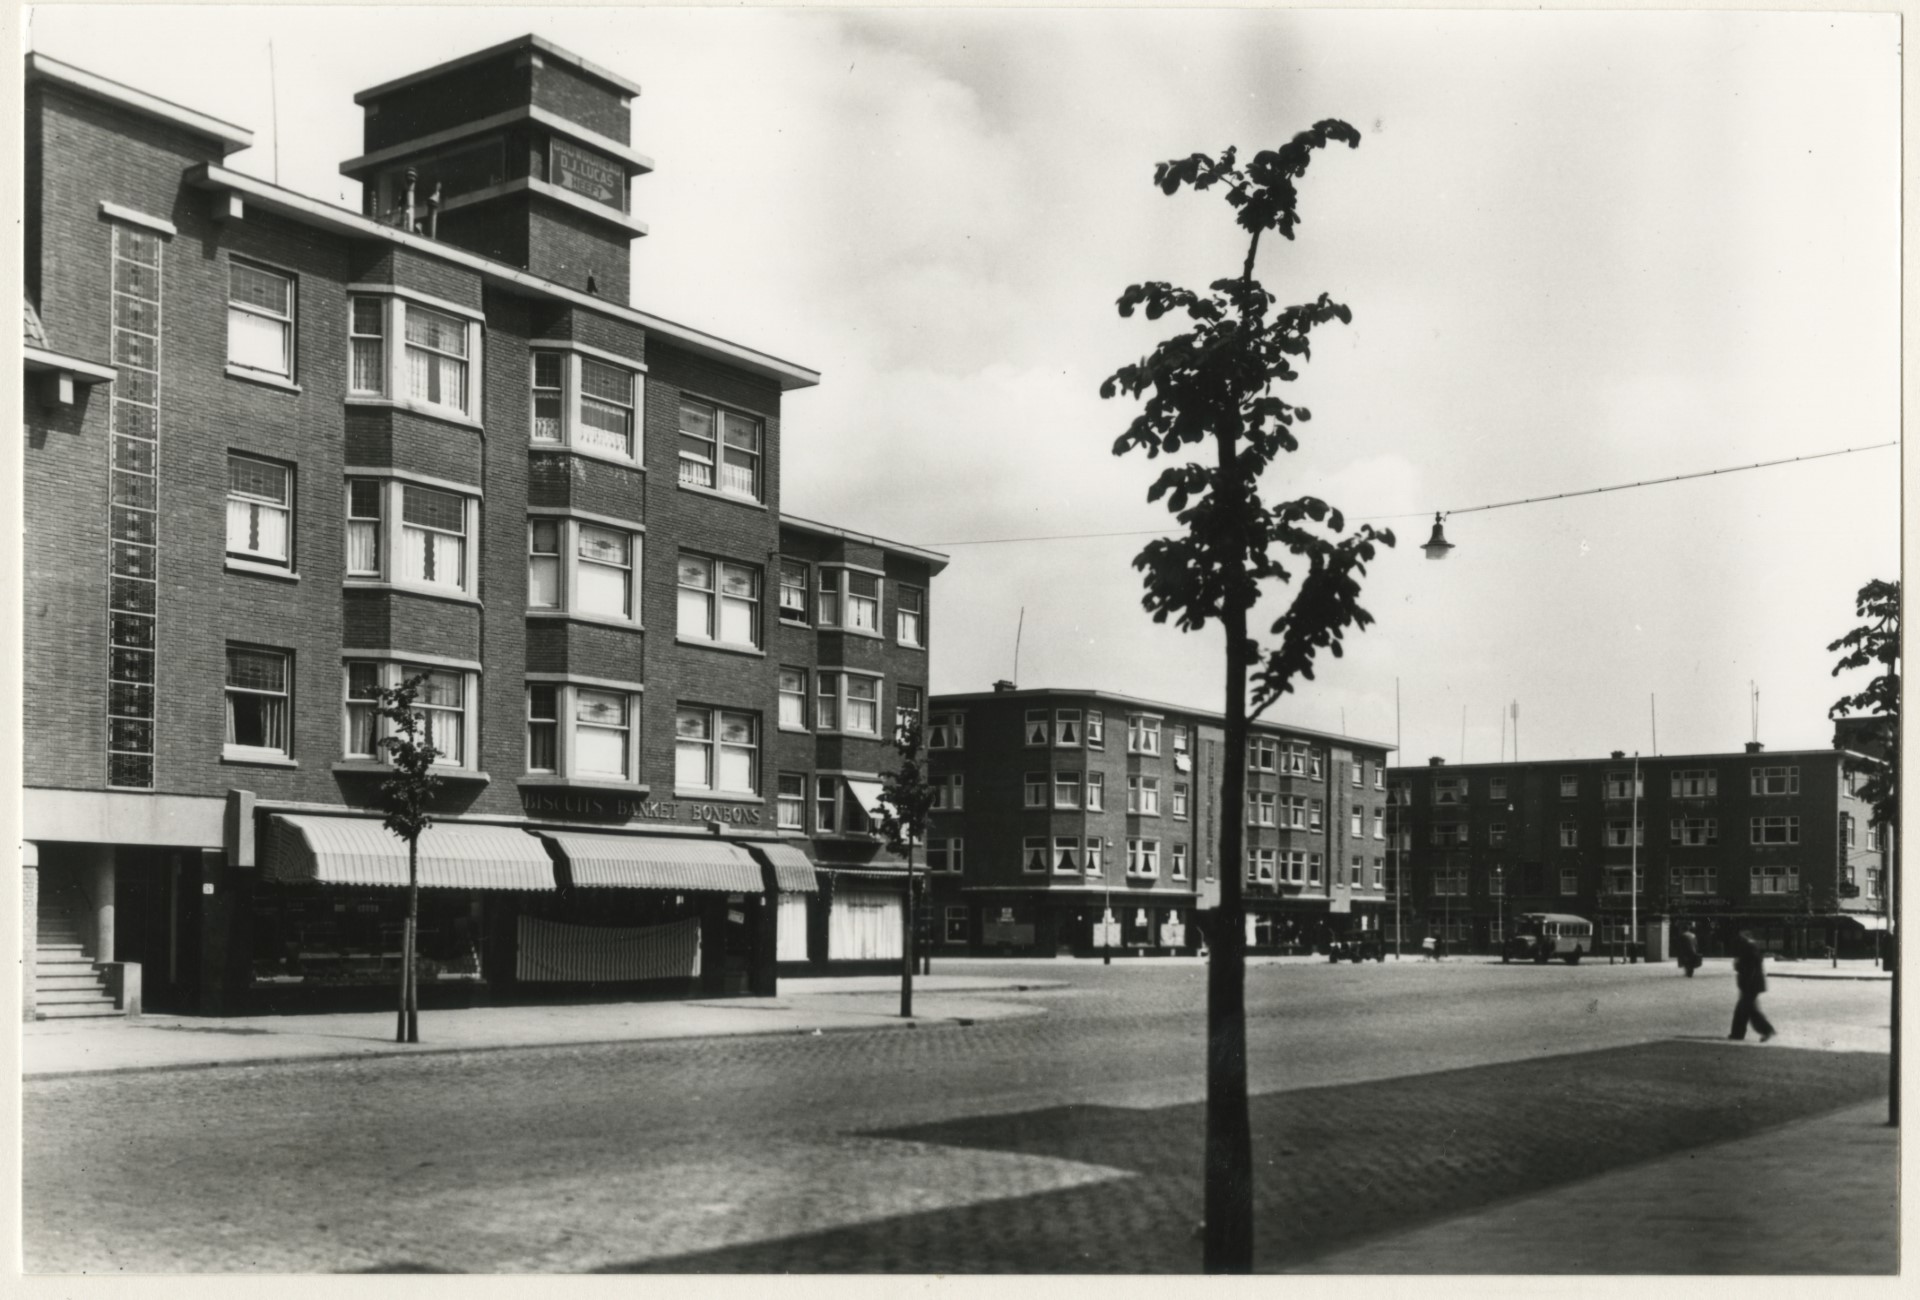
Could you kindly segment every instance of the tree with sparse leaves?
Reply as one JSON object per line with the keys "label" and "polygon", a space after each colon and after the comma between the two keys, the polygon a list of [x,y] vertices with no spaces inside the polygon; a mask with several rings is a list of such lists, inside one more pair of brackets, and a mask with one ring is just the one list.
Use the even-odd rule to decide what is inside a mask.
{"label": "tree with sparse leaves", "polygon": [[[1832,674],[1862,669],[1879,670],[1863,689],[1842,697],[1829,710],[1833,719],[1869,719],[1868,748],[1879,752],[1865,759],[1848,757],[1847,768],[1861,778],[1859,794],[1873,808],[1873,822],[1889,847],[1884,862],[1883,897],[1890,909],[1898,899],[1900,780],[1900,581],[1871,580],[1856,593],[1856,615],[1863,623],[1827,647],[1840,655]],[[1899,1124],[1901,968],[1897,919],[1889,914],[1887,930],[1887,956],[1892,968],[1889,1124]]]}
{"label": "tree with sparse leaves", "polygon": [[433,822],[429,810],[441,781],[431,770],[440,752],[425,736],[426,718],[414,704],[430,675],[420,672],[395,687],[378,687],[370,693],[375,715],[391,724],[391,730],[376,741],[377,751],[384,752],[394,771],[379,786],[379,805],[385,813],[383,826],[408,844],[408,898],[402,945],[402,968],[396,1042],[418,1043],[417,935],[418,931],[418,839]]}
{"label": "tree with sparse leaves", "polygon": [[[1350,310],[1323,293],[1311,302],[1282,308],[1254,274],[1261,240],[1270,231],[1292,241],[1299,219],[1296,186],[1316,151],[1336,142],[1357,148],[1360,134],[1344,121],[1326,120],[1242,164],[1234,148],[1158,164],[1154,180],[1163,192],[1219,190],[1249,239],[1239,274],[1215,281],[1204,293],[1159,281],[1133,285],[1117,301],[1121,316],[1183,317],[1187,327],[1104,381],[1101,396],[1139,398],[1144,406],[1114,445],[1114,454],[1177,457],[1150,486],[1148,501],[1164,501],[1185,531],[1147,544],[1133,562],[1143,575],[1145,607],[1156,621],[1197,632],[1216,620],[1225,632],[1225,752],[1219,849],[1221,893],[1210,929],[1204,1266],[1211,1273],[1252,1270],[1252,1162],[1246,1069],[1243,817],[1249,723],[1312,673],[1319,651],[1341,656],[1344,634],[1374,621],[1358,602],[1360,575],[1393,534],[1364,525],[1348,534],[1342,512],[1313,496],[1268,503],[1261,480],[1280,454],[1298,449],[1296,430],[1310,412],[1277,396],[1274,385],[1298,378],[1295,362],[1308,359],[1311,331],[1332,321],[1350,322]],[[1271,646],[1249,634],[1249,617],[1269,584],[1297,584],[1293,600],[1271,625]]]}
{"label": "tree with sparse leaves", "polygon": [[917,846],[925,843],[935,794],[923,749],[923,731],[919,719],[913,716],[897,727],[893,745],[901,760],[897,769],[883,774],[885,779],[879,801],[881,808],[881,829],[891,851],[904,854],[907,862],[907,891],[900,1016],[912,1016],[912,984],[915,966],[917,923],[921,908],[919,891],[923,883],[914,873]]}

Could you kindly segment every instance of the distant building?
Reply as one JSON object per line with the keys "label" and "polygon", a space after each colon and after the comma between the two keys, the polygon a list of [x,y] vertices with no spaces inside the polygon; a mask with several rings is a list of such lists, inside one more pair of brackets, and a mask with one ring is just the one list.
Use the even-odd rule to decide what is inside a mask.
{"label": "distant building", "polygon": [[146,1005],[200,1013],[288,1007],[394,985],[406,853],[371,812],[385,769],[367,691],[421,672],[446,798],[424,848],[422,971],[430,1000],[584,988],[771,991],[775,969],[897,960],[904,934],[902,865],[864,831],[898,711],[924,707],[935,553],[782,513],[782,394],[818,382],[811,369],[629,307],[630,181],[652,167],[629,143],[632,82],[531,35],[363,91],[364,153],[341,166],[366,189],[357,212],[281,188],[225,165],[249,131],[37,53],[26,65],[25,824],[29,1015],[78,1014]]}
{"label": "distant building", "polygon": [[[1004,683],[990,692],[938,695],[930,702],[927,732],[931,771],[941,793],[929,843],[933,951],[1094,954],[1108,949],[1141,954],[1193,952],[1202,944],[1203,910],[1217,904],[1221,872],[1239,869],[1245,882],[1247,941],[1257,952],[1304,948],[1331,935],[1377,928],[1386,897],[1386,745],[1262,721],[1252,727],[1245,808],[1222,807],[1224,727],[1219,715],[1105,692],[1059,688],[1015,689]],[[1246,857],[1235,865],[1216,861],[1220,819],[1228,815],[1246,820]]]}
{"label": "distant building", "polygon": [[1422,767],[1395,767],[1390,774],[1397,845],[1406,862],[1406,890],[1401,906],[1409,941],[1431,934],[1458,951],[1494,952],[1522,912],[1571,912],[1594,922],[1600,952],[1627,942],[1635,907],[1643,927],[1690,927],[1707,953],[1722,952],[1738,930],[1747,929],[1770,951],[1818,955],[1830,942],[1843,954],[1868,954],[1885,923],[1887,851],[1841,748],[1770,753],[1752,743],[1741,753],[1636,757],[1617,751],[1606,758],[1450,766],[1437,757]]}

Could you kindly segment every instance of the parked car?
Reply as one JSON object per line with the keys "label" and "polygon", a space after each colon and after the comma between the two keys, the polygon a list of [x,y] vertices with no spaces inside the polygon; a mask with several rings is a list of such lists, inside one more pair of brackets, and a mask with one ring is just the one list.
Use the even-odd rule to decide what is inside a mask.
{"label": "parked car", "polygon": [[1577,964],[1584,954],[1594,949],[1593,923],[1576,915],[1551,913],[1528,913],[1516,918],[1516,931],[1502,947],[1502,963],[1520,960],[1543,964],[1557,956],[1569,964]]}
{"label": "parked car", "polygon": [[1384,937],[1380,931],[1366,931],[1332,939],[1328,946],[1329,961],[1336,963],[1345,960],[1356,963],[1369,959],[1384,963],[1385,953]]}

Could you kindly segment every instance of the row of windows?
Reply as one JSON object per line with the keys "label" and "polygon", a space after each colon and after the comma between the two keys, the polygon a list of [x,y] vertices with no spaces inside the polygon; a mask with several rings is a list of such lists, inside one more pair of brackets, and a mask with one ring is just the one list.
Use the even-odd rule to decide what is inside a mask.
{"label": "row of windows", "polygon": [[[475,591],[479,498],[397,479],[349,478],[346,482],[346,577],[382,581],[447,593]],[[640,533],[572,517],[539,515],[528,520],[528,608],[636,623],[641,620],[633,575],[639,570],[643,547]],[[746,648],[762,646],[761,567],[683,551],[677,559],[677,633],[681,638]],[[295,473],[289,465],[250,455],[230,453],[226,550],[229,559],[288,572],[294,567]],[[924,647],[925,589],[899,584],[896,589],[898,639],[903,646]],[[820,568],[822,588],[838,586],[842,570]],[[879,578],[851,573],[868,579],[877,623]]]}
{"label": "row of windows", "polygon": [[[531,682],[526,691],[526,770],[531,773],[628,783],[637,783],[639,692],[566,682]],[[468,704],[478,696],[477,672],[414,665],[398,660],[354,660],[344,665],[343,752],[350,759],[378,759],[389,725],[376,714],[375,694],[419,673],[425,675],[415,703],[424,718],[423,739],[442,752],[436,763],[454,770],[473,767],[476,716]],[[225,758],[283,764],[292,760],[292,654],[286,650],[232,644],[227,649]],[[675,712],[675,788],[752,797],[759,795],[760,719],[755,712],[683,704]],[[911,718],[921,696],[917,687],[900,688],[900,721]],[[854,819],[827,814],[818,822],[824,831]],[[781,776],[783,826],[788,776]]]}
{"label": "row of windows", "polygon": [[[1800,869],[1796,866],[1755,865],[1748,868],[1748,894],[1760,896],[1798,893],[1800,889]],[[1669,893],[1675,896],[1710,896],[1718,894],[1720,877],[1718,867],[1673,867],[1668,876]],[[1647,872],[1643,868],[1637,873],[1630,867],[1607,867],[1598,884],[1602,895],[1625,897],[1636,891],[1645,893]],[[1468,896],[1468,872],[1463,866],[1438,869],[1429,876],[1429,892],[1434,895]],[[1558,895],[1571,897],[1580,894],[1579,871],[1562,868],[1557,874]],[[1505,877],[1498,872],[1487,877],[1489,895],[1505,895]],[[1868,871],[1867,897],[1879,897],[1879,871]]]}
{"label": "row of windows", "polygon": [[[1801,792],[1798,766],[1768,766],[1749,769],[1749,793],[1755,796],[1793,795]],[[1717,771],[1710,769],[1680,769],[1669,774],[1669,795],[1674,798],[1709,798],[1718,796]],[[1605,773],[1603,780],[1603,796],[1610,801],[1645,797],[1645,776],[1626,771]],[[1432,778],[1430,793],[1432,805],[1440,806],[1462,803],[1471,796],[1471,779],[1466,776]],[[1496,802],[1509,798],[1509,780],[1504,777],[1487,777],[1485,797]],[[1577,774],[1562,774],[1558,779],[1559,796],[1563,798],[1579,797],[1580,779]],[[1396,803],[1408,803],[1409,783],[1395,781]]]}
{"label": "row of windows", "polygon": [[[871,571],[843,565],[812,565],[784,557],[780,562],[779,619],[786,624],[832,628],[881,637],[885,626],[884,577]],[[911,647],[926,646],[926,591],[920,587],[896,582],[893,594],[893,634],[899,644]],[[811,610],[808,601],[809,590],[814,594]]]}
{"label": "row of windows", "polygon": [[[1750,845],[1788,845],[1800,843],[1801,817],[1782,815],[1750,818]],[[1693,848],[1718,844],[1718,818],[1673,818],[1670,823],[1669,843]],[[1608,847],[1645,846],[1645,821],[1612,820],[1604,824],[1603,843]],[[1430,843],[1437,846],[1466,846],[1470,841],[1470,825],[1460,822],[1435,822],[1430,825]],[[1564,819],[1558,826],[1559,847],[1577,847],[1579,842],[1579,822]],[[1494,848],[1507,844],[1508,823],[1490,822],[1487,826],[1487,843]],[[1850,821],[1844,831],[1851,835]]]}
{"label": "row of windows", "polygon": [[[1105,747],[1105,721],[1104,710],[1055,709],[1031,709],[1026,711],[1024,735],[1026,747],[1087,748],[1101,749]],[[1162,721],[1157,715],[1127,714],[1126,748],[1129,753],[1159,755],[1162,751]],[[1185,724],[1176,724],[1169,728],[1173,755],[1179,759],[1190,755],[1191,731]]]}
{"label": "row of windows", "polygon": [[[348,298],[348,400],[396,401],[471,422],[481,420],[479,361],[482,354],[481,320],[396,294],[355,294]],[[534,349],[530,356],[530,438],[535,445],[561,446],[630,463],[639,463],[643,389],[636,369],[572,350]],[[291,273],[235,258],[229,264],[228,367],[237,374],[290,384],[296,383],[298,281]],[[758,417],[691,396],[681,397],[678,418],[678,474],[681,485],[757,501],[763,498],[764,424]]]}
{"label": "row of windows", "polygon": [[[1025,837],[1023,841],[1023,869],[1028,872],[1099,876],[1103,873],[1104,840],[1099,837]],[[1149,838],[1129,838],[1126,842],[1126,876],[1134,878],[1156,878],[1160,875],[1161,840]],[[1190,879],[1188,844],[1181,842],[1168,845],[1169,877],[1177,882]]]}

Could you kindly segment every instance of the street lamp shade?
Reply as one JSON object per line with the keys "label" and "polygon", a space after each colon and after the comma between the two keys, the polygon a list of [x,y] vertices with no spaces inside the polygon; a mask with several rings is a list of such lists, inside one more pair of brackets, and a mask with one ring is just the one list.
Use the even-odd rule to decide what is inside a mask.
{"label": "street lamp shade", "polygon": [[1429,559],[1437,560],[1444,559],[1453,546],[1445,537],[1443,527],[1443,516],[1437,512],[1431,538],[1421,547]]}

